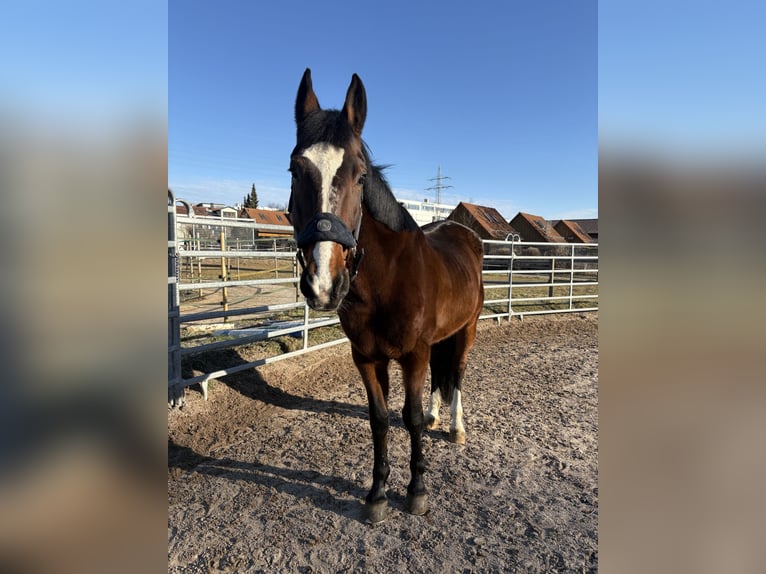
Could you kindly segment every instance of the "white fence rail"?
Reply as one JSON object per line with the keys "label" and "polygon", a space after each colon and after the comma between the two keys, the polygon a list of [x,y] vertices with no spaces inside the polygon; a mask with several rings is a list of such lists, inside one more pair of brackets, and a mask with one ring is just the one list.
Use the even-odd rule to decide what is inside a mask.
{"label": "white fence rail", "polygon": [[[307,306],[298,290],[299,278],[293,241],[282,238],[261,239],[263,227],[253,223],[226,221],[222,224],[215,218],[176,217],[172,195],[169,195],[169,225],[188,228],[169,230],[169,369],[168,373],[169,399],[173,404],[182,404],[184,387],[201,382],[206,397],[208,380],[346,342],[335,314],[316,313]],[[548,313],[598,311],[598,244],[525,243],[516,241],[484,241],[485,308],[480,319],[497,319]],[[183,377],[181,363],[199,354],[287,337],[301,339],[297,349],[279,350],[267,356],[215,371]],[[311,340],[311,331],[335,327],[327,340]],[[238,227],[246,230],[237,238],[228,240],[225,230]],[[202,229],[209,237],[202,242]],[[218,249],[212,249],[216,234]],[[188,225],[197,226],[189,233]]]}
{"label": "white fence rail", "polygon": [[480,318],[484,319],[553,313],[598,311],[598,244],[505,242],[485,240],[484,268],[483,272],[485,287],[485,311]]}

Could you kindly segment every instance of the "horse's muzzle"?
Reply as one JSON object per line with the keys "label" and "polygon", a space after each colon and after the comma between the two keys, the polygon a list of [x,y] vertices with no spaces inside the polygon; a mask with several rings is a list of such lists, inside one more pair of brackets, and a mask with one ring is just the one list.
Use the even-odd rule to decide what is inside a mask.
{"label": "horse's muzzle", "polygon": [[309,307],[317,311],[333,311],[337,310],[341,302],[348,292],[350,285],[350,277],[348,270],[344,269],[336,275],[332,282],[331,288],[327,290],[316,288],[316,282],[312,280],[311,275],[304,269],[300,282],[300,288],[301,292],[304,296]]}

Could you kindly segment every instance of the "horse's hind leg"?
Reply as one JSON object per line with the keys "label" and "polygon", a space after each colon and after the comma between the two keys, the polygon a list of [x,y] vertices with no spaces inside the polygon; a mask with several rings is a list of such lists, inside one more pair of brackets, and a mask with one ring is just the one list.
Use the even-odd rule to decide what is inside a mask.
{"label": "horse's hind leg", "polygon": [[456,340],[454,335],[431,346],[430,362],[431,372],[431,392],[425,422],[425,430],[432,430],[438,427],[440,421],[439,410],[444,401],[448,402],[452,401],[452,391],[453,385],[450,379],[454,370],[454,361]]}
{"label": "horse's hind leg", "polygon": [[462,382],[466,367],[468,353],[475,339],[477,325],[475,319],[452,336],[432,346],[430,359],[432,382],[432,391],[429,409],[426,419],[426,428],[430,430],[439,424],[439,407],[443,401],[450,403],[451,421],[450,425],[449,440],[457,444],[465,444],[466,436],[463,420],[462,395]]}
{"label": "horse's hind leg", "polygon": [[370,361],[355,352],[352,352],[354,361],[362,377],[368,398],[369,416],[373,439],[374,453],[373,478],[372,486],[366,497],[366,519],[372,523],[380,522],[385,518],[387,511],[387,499],[385,491],[385,484],[390,472],[387,448],[387,435],[389,427],[389,419],[387,402],[389,385],[388,372],[388,361],[380,362]]}
{"label": "horse's hind leg", "polygon": [[456,390],[453,395],[453,399],[451,405],[451,423],[449,437],[450,442],[457,444],[466,444],[466,435],[463,423],[462,394],[460,390]]}
{"label": "horse's hind leg", "polygon": [[477,320],[470,322],[460,331],[455,336],[455,346],[453,379],[454,383],[454,390],[451,403],[451,412],[450,441],[457,444],[465,444],[466,440],[466,435],[463,420],[462,395],[462,383],[467,363],[468,354],[475,340],[477,327]]}

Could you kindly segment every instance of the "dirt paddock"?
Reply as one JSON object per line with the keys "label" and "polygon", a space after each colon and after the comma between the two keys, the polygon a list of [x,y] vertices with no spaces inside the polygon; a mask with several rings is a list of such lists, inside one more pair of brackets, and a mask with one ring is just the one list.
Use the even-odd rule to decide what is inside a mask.
{"label": "dirt paddock", "polygon": [[[365,393],[347,344],[227,377],[210,385],[210,399],[205,403],[196,388],[188,389],[185,407],[168,411],[168,571],[173,573],[244,572],[596,572],[598,559],[598,369],[597,313],[531,317],[505,322],[482,321],[463,384],[467,445],[457,446],[448,442],[449,408],[442,407],[441,428],[424,434],[430,511],[423,517],[412,516],[402,511],[409,474],[409,439],[400,414],[403,403],[400,371],[395,367],[391,378],[389,453],[392,471],[388,482],[389,514],[385,521],[372,527],[362,521],[362,501],[371,484],[372,448]],[[247,349],[237,351],[246,361]]]}

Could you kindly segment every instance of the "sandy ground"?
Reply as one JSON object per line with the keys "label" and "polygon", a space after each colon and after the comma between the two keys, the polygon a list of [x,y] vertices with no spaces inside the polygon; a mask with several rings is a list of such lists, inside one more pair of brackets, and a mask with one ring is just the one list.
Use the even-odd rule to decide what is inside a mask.
{"label": "sandy ground", "polygon": [[[346,344],[211,382],[209,400],[204,402],[195,387],[188,390],[185,407],[168,411],[168,571],[173,573],[236,572],[596,572],[598,563],[598,362],[597,317],[596,313],[533,317],[505,322],[481,321],[462,390],[468,444],[461,447],[448,442],[449,410],[443,406],[441,428],[424,434],[430,511],[420,518],[402,511],[408,478],[409,440],[400,415],[403,402],[398,367],[393,370],[391,394],[389,517],[373,527],[362,521],[362,501],[371,484],[372,444],[364,390]],[[227,357],[248,359],[246,347]]]}

